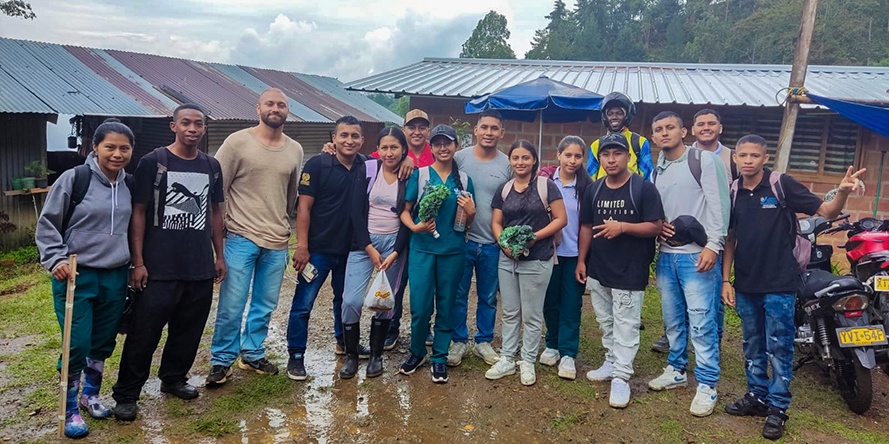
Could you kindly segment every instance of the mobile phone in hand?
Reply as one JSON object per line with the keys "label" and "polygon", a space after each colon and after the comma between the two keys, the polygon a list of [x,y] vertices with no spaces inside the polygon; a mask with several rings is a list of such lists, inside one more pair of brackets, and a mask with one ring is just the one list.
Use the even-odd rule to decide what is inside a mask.
{"label": "mobile phone in hand", "polygon": [[311,263],[307,263],[302,272],[301,271],[301,275],[307,283],[311,283],[317,276],[319,272],[316,267],[314,267]]}

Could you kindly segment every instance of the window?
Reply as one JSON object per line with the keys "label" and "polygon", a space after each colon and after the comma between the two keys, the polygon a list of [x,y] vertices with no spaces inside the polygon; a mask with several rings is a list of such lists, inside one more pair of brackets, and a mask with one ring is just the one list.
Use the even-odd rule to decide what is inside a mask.
{"label": "window", "polygon": [[809,175],[822,176],[843,175],[847,169],[855,163],[858,134],[858,126],[852,122],[836,114],[805,114],[799,116],[795,132],[788,169],[792,172],[799,172]]}

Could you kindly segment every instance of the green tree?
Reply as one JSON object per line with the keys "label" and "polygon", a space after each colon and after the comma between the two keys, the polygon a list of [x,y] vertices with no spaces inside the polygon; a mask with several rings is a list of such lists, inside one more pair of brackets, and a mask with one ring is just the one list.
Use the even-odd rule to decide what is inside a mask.
{"label": "green tree", "polygon": [[33,11],[30,4],[20,0],[8,0],[6,1],[0,1],[0,12],[6,16],[17,17],[30,20],[36,18],[36,15]]}
{"label": "green tree", "polygon": [[525,54],[525,59],[569,60],[573,54],[572,43],[572,36],[576,34],[577,28],[575,23],[572,19],[572,13],[567,8],[565,3],[561,0],[555,0],[553,11],[545,17],[550,21],[546,27],[536,31],[532,43],[532,49]]}
{"label": "green tree", "polygon": [[488,13],[480,20],[467,41],[462,45],[461,58],[481,58],[504,59],[516,59],[515,54],[507,42],[510,36],[507,20],[504,16],[492,10]]}

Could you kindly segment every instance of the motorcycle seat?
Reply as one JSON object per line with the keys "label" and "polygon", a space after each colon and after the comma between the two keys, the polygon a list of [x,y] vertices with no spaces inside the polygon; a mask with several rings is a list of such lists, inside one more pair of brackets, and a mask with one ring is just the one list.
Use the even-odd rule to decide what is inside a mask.
{"label": "motorcycle seat", "polygon": [[802,275],[803,283],[797,295],[803,300],[809,300],[817,298],[816,293],[830,286],[837,286],[821,297],[833,297],[839,295],[844,295],[857,293],[862,294],[866,293],[866,287],[857,279],[850,275],[837,276],[823,270],[808,270]]}

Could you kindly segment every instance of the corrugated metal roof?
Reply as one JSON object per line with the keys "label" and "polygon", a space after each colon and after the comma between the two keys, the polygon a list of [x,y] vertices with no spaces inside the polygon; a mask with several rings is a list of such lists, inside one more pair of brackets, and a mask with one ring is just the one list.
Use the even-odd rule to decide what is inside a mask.
{"label": "corrugated metal roof", "polygon": [[[428,58],[421,62],[351,82],[347,86],[350,90],[464,98],[478,97],[544,75],[603,95],[613,91],[625,92],[636,101],[646,103],[706,104],[720,105],[778,106],[789,81],[790,65],[744,65],[589,62]],[[889,101],[889,67],[817,66],[808,66],[806,88],[814,93],[834,98]]]}
{"label": "corrugated metal roof", "polygon": [[[210,63],[209,65],[235,81],[240,83],[258,94],[260,94],[271,86],[253,76],[239,66],[217,63]],[[329,123],[333,121],[314,111],[292,98],[288,97],[290,112],[295,116],[304,121]],[[295,120],[291,118],[288,120]]]}
{"label": "corrugated metal roof", "polygon": [[[168,99],[168,102],[173,104],[172,108],[157,97],[151,94],[132,77],[126,77],[114,67],[110,66],[105,59],[94,51],[87,48],[70,46],[63,47],[71,54],[97,74],[109,82],[115,87],[137,100],[144,105],[153,109],[158,115],[170,115],[177,105]],[[124,67],[118,63],[118,67]]]}
{"label": "corrugated metal roof", "polygon": [[170,109],[170,115],[179,104],[160,91],[153,85],[149,83],[144,79],[121,63],[104,50],[99,49],[87,48],[91,51],[103,59],[107,65],[132,82],[141,89],[147,93],[161,101],[166,107]]}
{"label": "corrugated metal roof", "polygon": [[336,98],[343,102],[357,108],[383,122],[392,122],[401,123],[403,118],[370,99],[362,93],[346,90],[344,84],[335,78],[291,72],[291,74],[311,85]]}
{"label": "corrugated metal roof", "polygon": [[61,46],[9,39],[0,39],[0,68],[56,112],[67,114],[122,115],[145,116],[157,115],[154,111],[144,106],[131,97],[115,88],[65,50]]}
{"label": "corrugated metal roof", "polygon": [[2,65],[0,65],[0,110],[12,113],[37,113],[56,114],[57,112],[50,107],[22,85],[14,78],[2,69]]}
{"label": "corrugated metal roof", "polygon": [[361,121],[374,122],[378,120],[346,103],[340,101],[288,73],[266,69],[246,67],[241,66],[244,70],[267,84],[274,85],[282,90],[290,97],[302,103],[308,107],[330,119],[335,120],[345,115],[352,115]]}
{"label": "corrugated metal roof", "polygon": [[255,104],[259,96],[240,84],[230,80],[214,71],[200,66],[200,64],[186,60],[152,55],[126,52],[114,50],[106,50],[106,52],[145,80],[171,94],[177,95],[176,99],[195,103],[205,108],[212,119],[239,119],[256,120]]}

